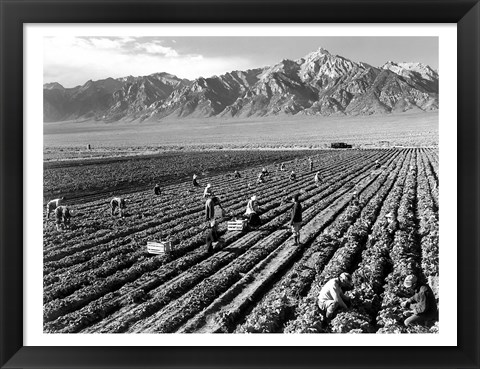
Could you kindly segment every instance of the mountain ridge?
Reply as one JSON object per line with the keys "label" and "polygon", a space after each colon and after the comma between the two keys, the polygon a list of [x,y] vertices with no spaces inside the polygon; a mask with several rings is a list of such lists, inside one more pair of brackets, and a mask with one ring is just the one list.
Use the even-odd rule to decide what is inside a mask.
{"label": "mountain ridge", "polygon": [[108,78],[96,81],[89,80],[82,86],[67,88],[56,82],[44,84],[44,122],[78,119],[92,119],[107,122],[157,120],[165,118],[196,118],[223,117],[240,118],[277,115],[372,115],[411,111],[427,111],[438,110],[438,72],[423,63],[387,61],[382,67],[375,67],[363,62],[356,62],[338,55],[333,55],[324,48],[320,48],[296,60],[285,59],[273,65],[241,71],[235,70],[218,76],[200,77],[194,80],[182,79],[172,74],[161,72],[145,76],[134,77]]}

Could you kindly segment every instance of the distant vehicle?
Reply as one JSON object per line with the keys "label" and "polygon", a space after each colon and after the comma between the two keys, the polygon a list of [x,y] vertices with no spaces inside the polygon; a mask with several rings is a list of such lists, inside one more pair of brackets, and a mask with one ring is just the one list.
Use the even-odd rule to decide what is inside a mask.
{"label": "distant vehicle", "polygon": [[352,145],[350,144],[345,143],[341,142],[336,142],[338,143],[331,143],[331,148],[336,148],[334,149],[341,148],[352,148]]}

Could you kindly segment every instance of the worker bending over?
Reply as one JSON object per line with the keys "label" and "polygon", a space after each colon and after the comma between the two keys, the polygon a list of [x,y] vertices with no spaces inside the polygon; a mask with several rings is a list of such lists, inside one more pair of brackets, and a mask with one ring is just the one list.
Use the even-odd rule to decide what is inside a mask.
{"label": "worker bending over", "polygon": [[295,181],[296,179],[296,175],[294,171],[292,170],[290,174],[290,177],[289,177],[291,181]]}
{"label": "worker bending over", "polygon": [[348,273],[342,273],[339,277],[330,279],[322,288],[318,297],[318,305],[323,314],[328,318],[331,318],[337,309],[348,309],[347,303],[350,304],[350,298],[344,294],[347,290],[353,288],[353,283],[351,275]]}
{"label": "worker bending over", "polygon": [[214,220],[215,216],[215,206],[219,206],[222,210],[224,210],[218,197],[214,196],[214,197],[207,198],[206,202],[205,203],[205,220],[208,222]]}
{"label": "worker bending over", "polygon": [[59,197],[61,198],[54,199],[48,202],[46,206],[47,214],[47,219],[48,219],[51,213],[54,212],[57,207],[64,203],[65,199],[65,197]]}
{"label": "worker bending over", "polygon": [[55,209],[55,213],[56,225],[57,231],[61,231],[62,229],[66,229],[70,227],[70,220],[72,215],[68,207],[66,206],[59,206]]}

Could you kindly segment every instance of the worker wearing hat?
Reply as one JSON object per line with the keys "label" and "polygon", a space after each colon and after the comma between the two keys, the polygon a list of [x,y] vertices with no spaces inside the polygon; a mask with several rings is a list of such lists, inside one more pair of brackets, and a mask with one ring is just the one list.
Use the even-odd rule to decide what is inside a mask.
{"label": "worker wearing hat", "polygon": [[404,321],[405,326],[418,325],[422,325],[429,321],[438,320],[438,312],[434,294],[429,285],[423,285],[417,288],[417,277],[412,274],[406,277],[404,281],[404,287],[411,291],[414,291],[414,295],[410,298],[401,303],[401,306],[405,308],[410,308],[413,314]]}
{"label": "worker wearing hat", "polygon": [[253,195],[248,202],[246,207],[245,216],[247,217],[248,221],[248,225],[251,227],[258,227],[261,223],[259,215],[259,211],[260,211],[258,204],[256,195]]}
{"label": "worker wearing hat", "polygon": [[341,273],[338,277],[330,279],[322,288],[318,297],[318,305],[323,314],[328,318],[331,318],[337,309],[348,309],[347,303],[348,305],[350,302],[350,298],[344,294],[346,290],[353,288],[353,283],[351,275],[348,273]]}

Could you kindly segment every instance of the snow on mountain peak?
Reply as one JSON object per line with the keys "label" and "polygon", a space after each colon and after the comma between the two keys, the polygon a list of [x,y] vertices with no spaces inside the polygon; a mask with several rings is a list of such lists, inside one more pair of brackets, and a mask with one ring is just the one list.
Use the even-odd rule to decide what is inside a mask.
{"label": "snow on mountain peak", "polygon": [[396,63],[389,61],[381,69],[387,69],[401,76],[410,77],[411,73],[415,73],[420,75],[423,79],[431,81],[438,79],[438,73],[428,66],[422,63],[416,62],[406,62]]}

